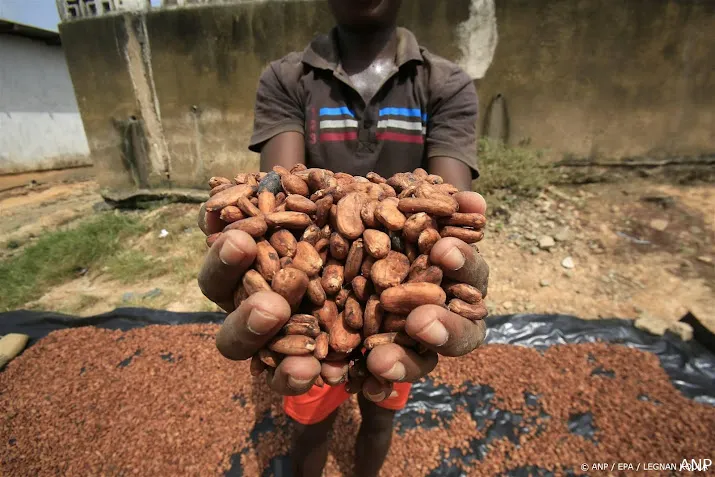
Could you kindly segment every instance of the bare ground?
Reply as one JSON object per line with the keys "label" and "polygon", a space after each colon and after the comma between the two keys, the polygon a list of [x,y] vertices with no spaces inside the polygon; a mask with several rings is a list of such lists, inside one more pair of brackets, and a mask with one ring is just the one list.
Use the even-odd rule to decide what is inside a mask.
{"label": "bare ground", "polygon": [[[715,213],[715,185],[678,186],[639,180],[621,183],[550,188],[537,199],[491,208],[487,236],[479,247],[492,268],[488,303],[492,313],[565,313],[589,319],[654,317],[670,324],[690,311],[715,331]],[[141,250],[177,258],[183,265],[153,279],[122,283],[112,280],[101,270],[90,270],[88,274],[46,291],[42,298],[26,305],[30,308],[52,310],[84,316],[105,312],[120,306],[142,306],[179,311],[204,311],[217,309],[203,297],[194,280],[204,252],[203,237],[195,226],[196,206],[175,204],[142,213],[142,220],[150,226],[150,232],[125,244],[128,250]],[[0,177],[0,260],[21,252],[23,246],[44,232],[89,216],[102,201],[95,183],[85,174],[75,172],[64,174],[53,173]],[[539,247],[539,240],[546,236],[558,239],[548,250]],[[565,258],[570,257],[574,268],[565,268]],[[32,186],[21,186],[29,180],[36,181]],[[162,228],[170,234],[160,239]]]}

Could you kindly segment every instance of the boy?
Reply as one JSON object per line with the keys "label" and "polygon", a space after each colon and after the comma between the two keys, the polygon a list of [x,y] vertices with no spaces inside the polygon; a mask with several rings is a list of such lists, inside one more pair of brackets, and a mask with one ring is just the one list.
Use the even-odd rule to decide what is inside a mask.
{"label": "boy", "polygon": [[[373,170],[384,177],[421,167],[468,192],[476,175],[476,149],[477,95],[471,79],[457,66],[420,48],[411,32],[395,26],[401,0],[329,0],[338,26],[328,35],[316,38],[303,53],[293,53],[271,64],[262,75],[258,89],[254,132],[249,148],[261,154],[261,170],[268,171],[278,164],[289,169],[297,163],[363,176]],[[424,306],[409,314],[405,331],[432,351],[422,356],[394,344],[375,348],[368,358],[368,369],[384,381],[368,378],[359,397],[362,422],[356,445],[356,472],[358,476],[377,476],[390,447],[394,413],[405,406],[411,383],[420,379],[436,367],[438,356],[461,356],[479,347],[485,336],[484,324],[469,321],[440,307]],[[205,295],[229,313],[217,337],[217,348],[229,359],[246,360],[262,348],[290,317],[290,307],[281,296],[269,292],[254,294],[236,309],[231,298],[238,282],[255,257],[256,245],[252,238],[243,232],[233,231],[225,234],[213,245],[200,272],[199,283]],[[312,357],[286,357],[268,379],[271,388],[285,396],[284,410],[295,422],[292,456],[295,476],[321,476],[328,452],[328,435],[340,404],[349,398],[343,383],[348,363],[320,363]],[[442,267],[446,277],[474,285],[486,295],[489,268],[474,248],[455,238],[440,239],[429,256],[433,263]],[[461,211],[485,213],[486,204],[481,196],[472,192],[457,193]],[[198,222],[206,234],[220,230],[217,217],[202,211]],[[312,385],[321,372],[328,385],[321,389]]]}

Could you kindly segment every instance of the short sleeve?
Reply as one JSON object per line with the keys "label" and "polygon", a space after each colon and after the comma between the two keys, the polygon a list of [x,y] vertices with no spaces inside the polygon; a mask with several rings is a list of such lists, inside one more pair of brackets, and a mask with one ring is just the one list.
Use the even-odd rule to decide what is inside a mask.
{"label": "short sleeve", "polygon": [[437,74],[430,82],[431,94],[427,125],[426,146],[427,158],[446,156],[462,161],[470,167],[474,180],[479,176],[477,165],[477,133],[478,109],[478,97],[473,81],[465,72],[455,65],[447,74]]}
{"label": "short sleeve", "polygon": [[295,65],[286,65],[285,60],[280,60],[268,66],[262,74],[258,85],[254,117],[254,130],[250,140],[249,149],[254,152],[260,152],[266,142],[277,135],[286,132],[296,132],[304,134],[305,122],[304,113],[298,91],[298,76],[295,71]]}

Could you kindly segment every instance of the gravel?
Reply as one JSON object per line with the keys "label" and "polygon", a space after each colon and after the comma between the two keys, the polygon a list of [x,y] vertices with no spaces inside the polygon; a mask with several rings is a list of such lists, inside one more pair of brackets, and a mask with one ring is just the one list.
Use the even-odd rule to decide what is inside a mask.
{"label": "gravel", "polygon": [[[123,332],[88,327],[54,332],[9,364],[0,377],[0,475],[223,475],[231,466],[231,456],[238,455],[245,476],[261,476],[273,458],[289,453],[290,425],[281,408],[281,398],[270,392],[262,379],[250,379],[248,363],[235,363],[222,358],[214,347],[215,325],[187,325],[166,327],[154,326]],[[715,408],[686,399],[673,387],[655,355],[621,346],[600,344],[554,346],[543,352],[521,346],[489,345],[459,359],[444,358],[430,377],[436,385],[448,385],[458,401],[471,383],[488,385],[495,393],[489,405],[522,416],[530,430],[519,432],[516,440],[489,438],[492,421],[477,423],[468,406],[458,406],[456,412],[440,416],[425,409],[423,418],[437,423],[397,429],[382,475],[427,475],[446,460],[468,475],[491,475],[531,465],[561,473],[587,462],[671,462],[710,456],[715,438]],[[339,414],[325,475],[350,475],[359,414],[354,396]],[[593,434],[581,435],[569,431],[569,422],[577,417],[592,420]],[[487,453],[481,460],[462,460],[479,440],[485,440]],[[255,423],[270,415],[275,430],[253,432]],[[538,395],[536,406],[528,396]]]}

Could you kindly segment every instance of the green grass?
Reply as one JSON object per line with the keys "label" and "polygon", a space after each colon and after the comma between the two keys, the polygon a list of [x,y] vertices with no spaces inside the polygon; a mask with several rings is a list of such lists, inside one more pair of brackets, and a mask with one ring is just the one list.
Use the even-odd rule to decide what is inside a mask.
{"label": "green grass", "polygon": [[482,138],[479,145],[479,157],[480,177],[475,184],[475,190],[487,197],[502,198],[506,195],[528,198],[537,196],[549,183],[553,177],[552,169],[544,162],[541,152],[523,148],[507,146],[501,142]]}
{"label": "green grass", "polygon": [[33,244],[26,247],[21,254],[0,263],[0,311],[16,309],[30,301],[41,297],[50,287],[76,277],[81,270],[97,267],[104,261],[120,251],[124,240],[144,232],[144,227],[136,217],[115,212],[107,212],[80,223],[76,228],[48,233]]}
{"label": "green grass", "polygon": [[114,255],[106,260],[106,272],[113,278],[125,284],[132,283],[142,279],[149,279],[158,277],[165,274],[170,273],[173,267],[171,263],[154,258],[138,250],[127,250]]}

